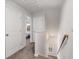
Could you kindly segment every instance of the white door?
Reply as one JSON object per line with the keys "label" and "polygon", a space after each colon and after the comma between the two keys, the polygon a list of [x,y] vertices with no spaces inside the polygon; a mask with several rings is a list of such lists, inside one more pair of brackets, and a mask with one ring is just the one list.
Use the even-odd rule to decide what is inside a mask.
{"label": "white door", "polygon": [[13,43],[14,41],[12,38],[13,34],[12,36],[13,31],[12,33],[12,29],[13,25],[12,27],[13,23],[10,16],[11,14],[10,15],[11,11],[9,10],[10,9],[6,7],[6,58],[9,54],[10,56],[10,52],[13,47],[12,45],[15,43]]}
{"label": "white door", "polygon": [[22,11],[20,9],[16,8],[16,6],[12,3],[8,4],[6,4],[6,57],[10,56],[16,52],[17,51],[21,49],[26,45],[25,34],[25,22],[23,18],[24,18],[23,15]]}

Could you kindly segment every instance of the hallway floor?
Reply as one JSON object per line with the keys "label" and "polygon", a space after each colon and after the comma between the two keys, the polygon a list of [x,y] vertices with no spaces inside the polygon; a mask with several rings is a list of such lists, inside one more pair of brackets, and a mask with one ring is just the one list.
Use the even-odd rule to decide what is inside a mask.
{"label": "hallway floor", "polygon": [[[28,45],[26,44],[27,46],[13,55],[6,59],[58,59],[56,57],[50,56],[48,58],[41,56],[35,57],[33,54],[32,48],[32,44],[27,43],[29,44]],[[26,43],[29,41],[27,39],[27,42]]]}

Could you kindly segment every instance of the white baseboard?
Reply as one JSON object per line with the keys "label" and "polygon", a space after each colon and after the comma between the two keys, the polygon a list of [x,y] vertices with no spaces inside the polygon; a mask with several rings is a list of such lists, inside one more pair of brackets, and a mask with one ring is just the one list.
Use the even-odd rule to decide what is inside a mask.
{"label": "white baseboard", "polygon": [[19,46],[15,47],[17,48],[12,49],[6,54],[6,58],[7,58],[14,54],[21,49],[25,47],[25,45],[21,45]]}
{"label": "white baseboard", "polygon": [[56,55],[58,54],[54,53],[50,52],[52,53],[48,53],[48,55],[54,56],[58,56]]}

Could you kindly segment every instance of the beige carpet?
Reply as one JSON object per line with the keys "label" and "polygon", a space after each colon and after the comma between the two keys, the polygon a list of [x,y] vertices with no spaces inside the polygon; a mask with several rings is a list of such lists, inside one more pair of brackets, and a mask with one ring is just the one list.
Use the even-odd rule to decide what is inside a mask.
{"label": "beige carpet", "polygon": [[[35,57],[33,54],[32,49],[32,45],[29,43],[25,45],[27,46],[26,47],[16,53],[8,58],[6,59],[58,59],[56,57],[50,56],[48,58],[41,56]],[[29,41],[28,39],[26,43],[29,42]]]}

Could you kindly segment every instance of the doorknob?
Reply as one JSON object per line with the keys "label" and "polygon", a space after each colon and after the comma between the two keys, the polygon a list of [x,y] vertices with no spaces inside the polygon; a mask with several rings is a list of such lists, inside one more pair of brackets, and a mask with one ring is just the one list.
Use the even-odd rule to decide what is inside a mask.
{"label": "doorknob", "polygon": [[7,33],[5,36],[9,36]]}

